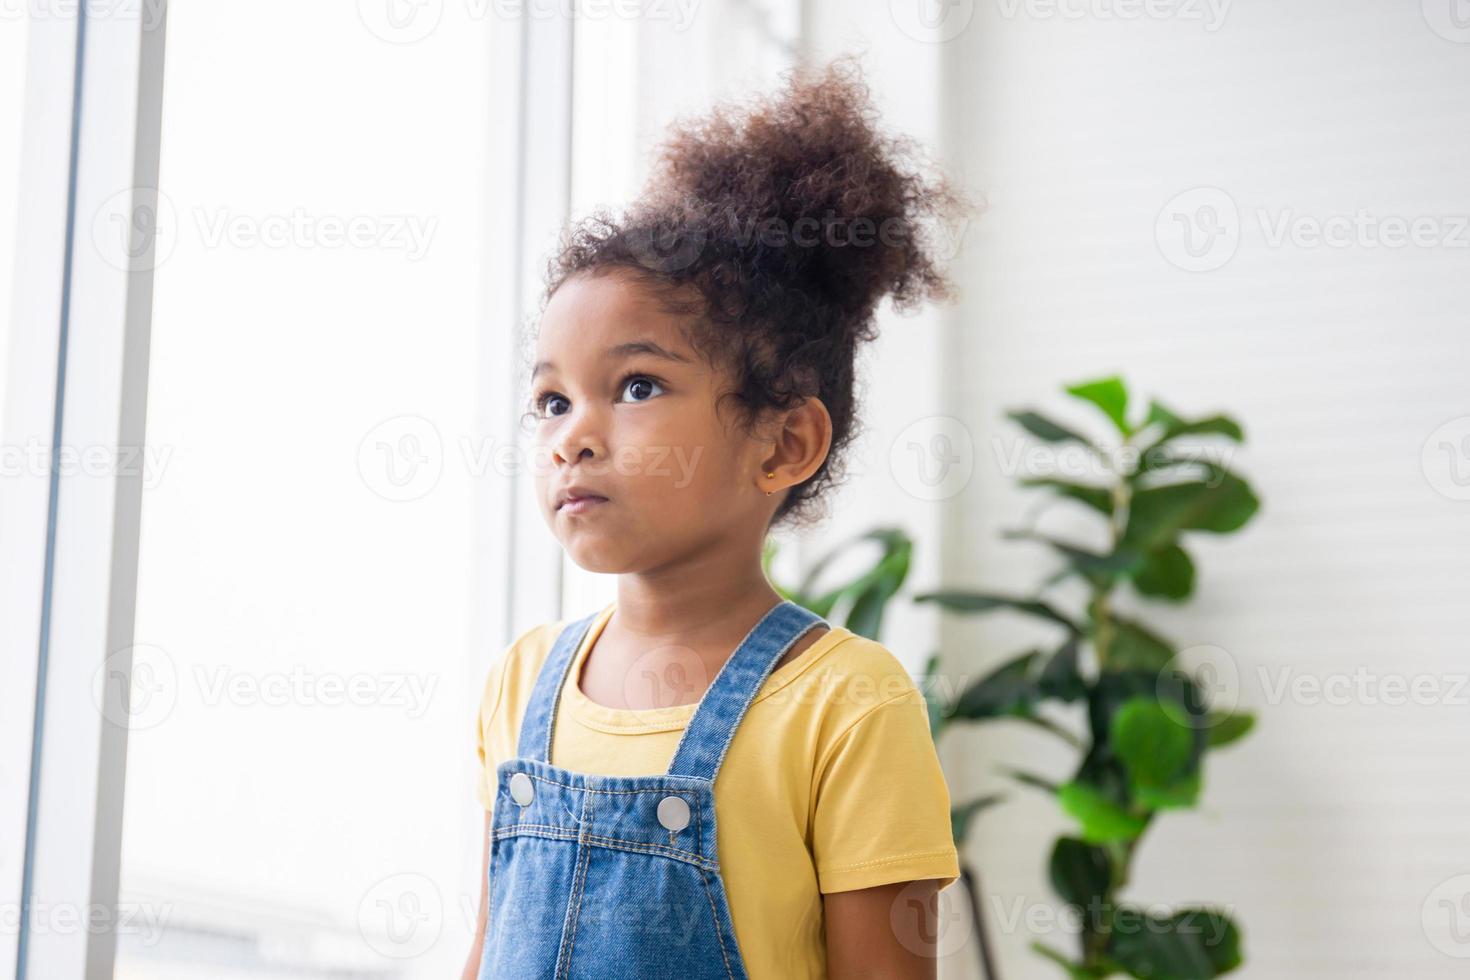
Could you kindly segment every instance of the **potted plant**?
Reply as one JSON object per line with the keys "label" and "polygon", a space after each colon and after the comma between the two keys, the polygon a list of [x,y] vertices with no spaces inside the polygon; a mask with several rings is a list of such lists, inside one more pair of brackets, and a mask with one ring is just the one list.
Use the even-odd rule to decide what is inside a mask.
{"label": "potted plant", "polygon": [[[1033,947],[1079,980],[1122,974],[1159,980],[1202,980],[1234,970],[1242,961],[1239,927],[1218,908],[1184,908],[1162,917],[1121,899],[1137,849],[1156,816],[1198,802],[1206,753],[1240,739],[1254,724],[1251,714],[1216,710],[1170,640],[1117,607],[1124,586],[1143,601],[1183,602],[1196,591],[1196,567],[1185,545],[1191,534],[1236,532],[1256,514],[1260,503],[1248,483],[1209,450],[1211,443],[1242,443],[1241,426],[1224,415],[1187,420],[1154,400],[1140,419],[1130,417],[1129,394],[1121,379],[1113,377],[1066,387],[1067,393],[1102,413],[1111,436],[1100,440],[1031,410],[1010,413],[1010,418],[1042,445],[1083,453],[1098,478],[1081,480],[1050,475],[1022,477],[1021,482],[1099,521],[1106,548],[1089,548],[1026,526],[1008,536],[1038,542],[1056,555],[1059,569],[1034,592],[1010,594],[946,588],[913,598],[965,616],[1010,611],[1042,622],[1057,633],[1056,643],[1020,654],[953,695],[941,689],[938,653],[929,658],[922,680],[935,739],[957,724],[1016,719],[1056,735],[1078,751],[1077,767],[1064,783],[1014,768],[1008,772],[1020,783],[1049,793],[1078,829],[1054,843],[1049,859],[1050,882],[1062,900],[1081,914],[1078,946],[1069,954],[1036,942]],[[901,530],[875,530],[828,553],[786,597],[828,618],[840,604],[853,631],[877,639],[885,604],[898,592],[907,574],[913,544]],[[881,546],[873,567],[848,584],[818,593],[815,583],[837,555],[857,543]],[[996,976],[981,917],[981,891],[975,870],[962,862],[962,882],[969,894],[985,973]],[[975,816],[1001,799],[989,795],[954,806],[954,833],[961,851]],[[1075,731],[1044,711],[1044,706],[1079,706],[1086,721]],[[1052,592],[1080,582],[1083,599],[1068,606]]]}

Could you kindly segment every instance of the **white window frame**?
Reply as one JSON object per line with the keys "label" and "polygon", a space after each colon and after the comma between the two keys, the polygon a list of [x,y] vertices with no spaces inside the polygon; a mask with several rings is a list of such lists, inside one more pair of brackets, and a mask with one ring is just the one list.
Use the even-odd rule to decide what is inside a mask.
{"label": "white window frame", "polygon": [[[163,0],[88,13],[88,5],[53,1],[31,8],[17,231],[16,273],[13,288],[4,434],[7,447],[45,446],[59,465],[35,467],[0,483],[0,641],[8,652],[3,718],[5,747],[0,838],[7,848],[2,900],[19,912],[18,929],[0,934],[0,961],[14,963],[16,978],[112,978],[127,728],[107,720],[106,700],[129,693],[142,473],[125,448],[143,446],[152,286],[153,228],[132,219],[153,214],[158,170],[165,7]],[[108,462],[102,466],[76,465],[58,450]]]}

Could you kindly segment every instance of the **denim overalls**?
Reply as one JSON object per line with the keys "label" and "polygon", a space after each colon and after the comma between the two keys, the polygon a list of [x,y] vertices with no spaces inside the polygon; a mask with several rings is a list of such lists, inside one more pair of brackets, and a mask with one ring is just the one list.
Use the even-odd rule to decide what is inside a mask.
{"label": "denim overalls", "polygon": [[540,980],[546,978],[613,980],[743,980],[748,977],[736,942],[717,852],[714,782],[738,724],[778,660],[806,631],[826,620],[786,599],[767,613],[740,644],[702,696],[664,775],[612,776],[578,773],[549,764],[555,710],[574,655],[597,613],[571,623],[560,634],[539,673],[519,732],[518,756],[497,766],[489,878],[487,926],[479,980]]}

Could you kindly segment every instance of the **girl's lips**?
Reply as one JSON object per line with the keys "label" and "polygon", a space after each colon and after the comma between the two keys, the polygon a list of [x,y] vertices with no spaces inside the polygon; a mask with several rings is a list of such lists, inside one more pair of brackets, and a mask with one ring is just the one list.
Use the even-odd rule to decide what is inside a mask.
{"label": "girl's lips", "polygon": [[571,515],[578,515],[583,514],[596,508],[600,505],[608,502],[607,498],[596,496],[569,498],[559,509],[559,513]]}

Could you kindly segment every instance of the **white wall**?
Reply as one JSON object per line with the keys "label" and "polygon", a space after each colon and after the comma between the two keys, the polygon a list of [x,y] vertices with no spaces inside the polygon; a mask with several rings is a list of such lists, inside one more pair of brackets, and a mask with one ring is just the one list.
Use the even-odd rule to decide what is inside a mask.
{"label": "white wall", "polygon": [[[1058,385],[1121,369],[1135,386],[1192,412],[1225,408],[1244,421],[1249,442],[1235,460],[1264,497],[1262,515],[1240,536],[1199,542],[1200,594],[1190,605],[1147,615],[1183,645],[1218,645],[1238,669],[1240,705],[1261,715],[1255,734],[1209,760],[1203,809],[1160,819],[1141,850],[1128,898],[1229,905],[1243,928],[1247,978],[1463,976],[1470,931],[1470,843],[1464,805],[1470,800],[1465,639],[1470,633],[1470,502],[1463,481],[1470,470],[1466,264],[1470,259],[1470,125],[1470,30],[1454,33],[1445,4],[1239,0],[1215,23],[1178,16],[1118,20],[1078,2],[1082,17],[1044,16],[1049,6],[998,2],[955,7],[974,18],[944,49],[957,158],[991,204],[965,243],[966,301],[955,317],[948,385],[975,441],[975,480],[951,505],[945,583],[1026,589],[1047,566],[1032,547],[998,541],[998,531],[1024,521],[1032,502],[1001,475],[995,440],[1008,452],[1017,432],[1001,421],[1007,407],[1060,404]],[[1011,804],[984,817],[969,852],[995,902],[1050,905],[1044,858],[1066,823],[1039,793],[1016,787]],[[994,768],[1011,763],[1065,778],[1073,761],[1044,734],[995,726],[944,747],[959,797],[1006,785]],[[1176,239],[1156,237],[1156,221],[1176,195],[1205,184],[1222,189],[1238,210],[1239,250],[1213,271],[1184,271]],[[1271,241],[1267,233],[1285,216],[1320,223],[1361,210],[1377,218],[1433,218],[1454,243],[1386,248],[1371,232],[1343,247]],[[944,641],[966,671],[997,663],[1020,649],[1022,624],[954,619]],[[1025,947],[1042,932],[1000,929],[989,909],[1006,979],[1060,975]],[[1350,686],[1342,697],[1273,696],[1277,685],[1300,678]],[[1425,685],[1420,704],[1394,704],[1394,682]],[[1445,899],[1460,904],[1458,945]],[[1172,206],[1197,217],[1198,196]]]}

